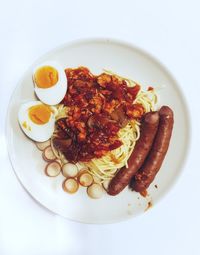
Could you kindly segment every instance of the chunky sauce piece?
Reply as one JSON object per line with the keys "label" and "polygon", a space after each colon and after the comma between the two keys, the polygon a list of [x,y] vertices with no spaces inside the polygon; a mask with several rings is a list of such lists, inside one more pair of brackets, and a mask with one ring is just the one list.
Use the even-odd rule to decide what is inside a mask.
{"label": "chunky sauce piece", "polygon": [[54,146],[61,151],[69,162],[75,162],[79,161],[86,162],[94,158],[100,158],[108,152],[121,146],[122,144],[117,134],[120,128],[124,127],[130,119],[136,119],[142,117],[144,110],[141,104],[132,104],[140,89],[139,84],[131,88],[127,86],[126,80],[120,80],[113,75],[103,74],[94,77],[86,67],[80,67],[76,69],[65,69],[68,81],[68,90],[65,97],[62,102],[65,106],[69,107],[68,118],[59,119],[56,124],[57,132],[57,136],[54,140]]}

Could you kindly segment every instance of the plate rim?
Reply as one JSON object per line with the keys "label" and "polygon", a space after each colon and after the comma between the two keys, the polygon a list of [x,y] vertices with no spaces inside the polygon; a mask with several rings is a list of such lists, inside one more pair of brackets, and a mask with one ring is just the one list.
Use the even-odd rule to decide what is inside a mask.
{"label": "plate rim", "polygon": [[[184,106],[185,119],[187,122],[187,127],[186,131],[187,135],[187,147],[184,152],[184,159],[181,163],[177,174],[174,180],[170,182],[170,187],[163,191],[162,196],[157,198],[156,203],[157,204],[161,201],[171,192],[175,185],[180,179],[188,160],[192,141],[192,125],[190,111],[186,97],[177,80],[174,76],[172,72],[156,57],[141,47],[138,46],[129,41],[108,37],[89,37],[85,38],[81,38],[69,41],[55,47],[47,51],[33,60],[33,61],[23,73],[18,81],[17,81],[15,86],[11,93],[7,107],[6,115],[5,126],[4,130],[5,134],[7,151],[9,160],[15,175],[25,191],[33,198],[36,203],[44,209],[48,211],[65,219],[78,223],[99,225],[106,224],[110,224],[124,222],[131,219],[137,218],[133,215],[118,219],[112,220],[102,220],[97,222],[89,221],[78,219],[71,218],[67,216],[61,214],[50,208],[34,194],[31,189],[24,184],[23,178],[16,169],[17,168],[14,164],[14,158],[12,154],[11,147],[11,140],[9,137],[9,129],[7,128],[9,123],[9,114],[12,103],[15,93],[20,86],[24,76],[31,68],[33,66],[42,59],[47,57],[50,54],[52,54],[59,50],[62,50],[69,47],[81,44],[96,43],[102,43],[106,44],[110,43],[125,47],[138,52],[152,61],[162,69],[170,78],[175,85],[175,88],[181,96],[181,99]],[[139,213],[136,217],[143,215],[145,213]]]}

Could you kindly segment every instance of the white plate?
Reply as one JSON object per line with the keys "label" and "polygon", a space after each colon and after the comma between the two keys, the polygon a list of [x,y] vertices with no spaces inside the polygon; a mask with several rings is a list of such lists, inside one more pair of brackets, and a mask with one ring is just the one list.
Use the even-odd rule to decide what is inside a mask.
{"label": "white plate", "polygon": [[[160,63],[143,51],[128,44],[114,40],[102,39],[77,41],[58,48],[46,54],[33,64],[24,75],[13,93],[8,110],[7,121],[7,138],[9,154],[14,171],[25,188],[37,201],[50,210],[69,219],[86,223],[109,223],[124,220],[144,212],[148,205],[148,201],[152,201],[153,205],[167,192],[177,178],[182,168],[186,157],[189,140],[189,120],[186,105],[182,94],[177,84],[170,74]],[[103,68],[111,70],[118,74],[128,77],[138,81],[146,86],[150,85],[155,86],[164,86],[164,89],[160,90],[160,105],[168,105],[174,110],[175,118],[175,123],[170,147],[161,169],[154,182],[150,187],[148,191],[150,195],[146,198],[141,197],[138,193],[132,192],[127,189],[122,192],[116,197],[105,195],[102,199],[94,200],[88,198],[84,188],[80,189],[77,194],[71,195],[63,192],[61,185],[63,178],[61,175],[55,178],[49,178],[44,173],[44,168],[45,164],[41,157],[41,152],[35,146],[22,132],[19,127],[17,119],[17,115],[20,104],[25,101],[34,99],[34,94],[32,80],[31,76],[33,67],[39,63],[48,60],[54,60],[59,62],[65,67],[71,67],[86,66],[94,73],[101,73]]]}

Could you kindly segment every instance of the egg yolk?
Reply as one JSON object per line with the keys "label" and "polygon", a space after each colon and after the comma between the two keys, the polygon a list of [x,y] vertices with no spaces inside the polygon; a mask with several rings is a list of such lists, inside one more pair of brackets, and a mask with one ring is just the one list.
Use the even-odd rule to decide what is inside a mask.
{"label": "egg yolk", "polygon": [[27,122],[25,120],[22,124],[22,125],[26,130],[27,126]]}
{"label": "egg yolk", "polygon": [[37,86],[37,87],[42,88],[49,88],[55,85],[58,81],[58,71],[54,68],[50,66],[43,66],[39,68],[38,68],[35,73],[34,76],[35,82]]}
{"label": "egg yolk", "polygon": [[48,122],[51,116],[51,112],[52,112],[49,106],[45,105],[44,105],[40,104],[42,105],[37,105],[30,107],[28,112],[29,116],[29,117],[33,123],[37,124],[42,125]]}

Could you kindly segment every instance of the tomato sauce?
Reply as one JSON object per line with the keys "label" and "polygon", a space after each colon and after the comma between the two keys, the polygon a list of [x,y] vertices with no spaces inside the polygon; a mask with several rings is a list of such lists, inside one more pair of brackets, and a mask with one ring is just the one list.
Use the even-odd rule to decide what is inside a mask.
{"label": "tomato sauce", "polygon": [[109,74],[103,73],[97,76],[93,75],[85,66],[74,69],[69,68],[65,70],[68,82],[68,89],[62,103],[69,108],[68,117],[58,120],[56,124],[59,139],[71,139],[67,146],[61,146],[61,143],[56,143],[54,144],[65,156],[69,162],[75,162],[79,161],[86,162],[94,158],[99,158],[105,155],[109,151],[119,148],[122,144],[118,136],[118,132],[125,124],[126,126],[128,120],[140,118],[144,113],[143,105],[133,103],[140,89],[140,85],[136,85],[133,87],[128,87],[126,81]]}

